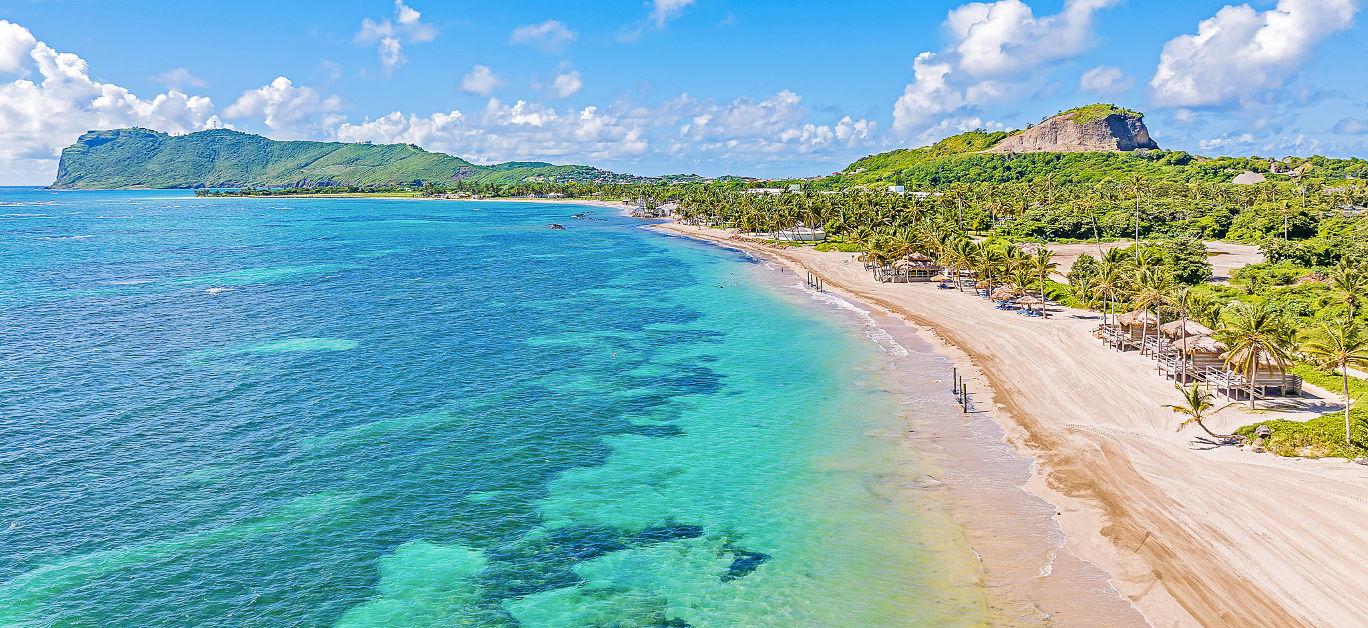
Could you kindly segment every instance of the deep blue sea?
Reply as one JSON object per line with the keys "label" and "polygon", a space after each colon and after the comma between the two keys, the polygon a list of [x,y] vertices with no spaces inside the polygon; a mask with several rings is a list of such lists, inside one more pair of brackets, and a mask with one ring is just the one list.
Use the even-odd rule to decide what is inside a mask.
{"label": "deep blue sea", "polygon": [[[569,215],[591,208],[544,204],[373,199],[196,199],[188,192],[61,192],[4,188],[0,200],[0,626],[802,626],[979,625],[1005,612],[986,593],[982,566],[928,478],[937,472],[903,441],[908,394],[922,394],[920,413],[959,412],[944,389],[949,363],[925,355],[908,367],[907,352],[872,333],[868,320],[806,292],[797,278],[734,252],[661,235],[603,208],[578,221]],[[897,357],[923,389],[893,393],[885,376]]]}

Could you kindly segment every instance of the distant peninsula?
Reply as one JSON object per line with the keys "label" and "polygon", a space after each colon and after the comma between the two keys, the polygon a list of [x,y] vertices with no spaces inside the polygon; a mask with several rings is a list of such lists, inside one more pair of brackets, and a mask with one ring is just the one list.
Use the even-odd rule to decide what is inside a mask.
{"label": "distant peninsula", "polygon": [[550,164],[542,162],[511,162],[487,166],[475,165],[463,159],[410,145],[303,141],[277,141],[257,135],[226,129],[215,129],[174,136],[145,128],[88,131],[63,151],[52,189],[220,188],[290,188],[316,186],[351,186],[372,187],[454,183],[458,181],[495,184],[531,181],[553,183],[647,183],[659,180],[616,173],[587,166]]}

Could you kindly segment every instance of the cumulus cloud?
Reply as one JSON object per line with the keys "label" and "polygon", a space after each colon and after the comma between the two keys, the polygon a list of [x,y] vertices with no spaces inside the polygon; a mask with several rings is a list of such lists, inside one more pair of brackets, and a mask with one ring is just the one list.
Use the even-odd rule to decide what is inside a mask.
{"label": "cumulus cloud", "polygon": [[487,97],[504,84],[502,80],[498,78],[488,66],[482,65],[475,65],[470,72],[462,78],[461,89],[466,92]]}
{"label": "cumulus cloud", "polygon": [[342,109],[342,101],[336,96],[324,97],[315,90],[307,86],[296,86],[287,78],[282,76],[259,88],[245,91],[234,103],[224,110],[224,116],[231,119],[246,118],[262,118],[267,127],[283,138],[301,138],[316,134],[320,128],[333,126],[343,119],[329,113]]}
{"label": "cumulus cloud", "polygon": [[491,98],[482,110],[469,114],[457,110],[425,116],[405,115],[397,111],[383,117],[358,124],[343,124],[337,130],[337,138],[344,141],[370,141],[378,143],[410,143],[461,156],[476,162],[489,162],[538,158],[575,158],[604,159],[643,154],[647,149],[646,128],[643,122],[621,112],[604,111],[592,106],[577,110],[559,111],[544,105],[520,100],[510,105]]}
{"label": "cumulus cloud", "polygon": [[0,72],[11,73],[21,73],[25,71],[25,66],[30,58],[30,54],[37,42],[35,38],[28,29],[5,20],[0,20]]}
{"label": "cumulus cloud", "polygon": [[60,150],[88,130],[138,126],[178,133],[223,126],[209,98],[188,95],[173,89],[149,99],[140,98],[122,86],[92,80],[86,61],[74,54],[59,52],[37,39],[25,27],[0,19],[0,71],[21,76],[10,82],[0,84],[0,180],[18,183],[33,183],[51,179]]}
{"label": "cumulus cloud", "polygon": [[870,142],[875,123],[846,116],[833,124],[817,124],[806,121],[808,113],[795,93],[783,91],[761,100],[739,99],[728,102],[696,99],[686,94],[649,107],[622,102],[606,107],[593,106],[564,110],[520,100],[510,105],[491,98],[483,110],[472,113],[454,111],[427,116],[405,115],[399,112],[357,124],[342,124],[337,131],[338,140],[386,143],[412,143],[461,156],[479,162],[533,159],[580,160],[607,160],[632,158],[655,151],[681,156],[734,158],[809,155],[832,149],[858,147]]}
{"label": "cumulus cloud", "polygon": [[903,135],[911,135],[951,116],[953,125],[973,121],[971,109],[985,104],[1003,101],[1023,95],[1031,89],[1030,79],[1039,77],[1056,63],[1079,55],[1092,45],[1094,37],[1093,18],[1098,11],[1115,5],[1121,0],[1067,0],[1058,15],[1036,16],[1031,8],[1020,0],[999,0],[991,3],[969,3],[950,11],[943,26],[953,42],[942,52],[923,52],[913,61],[914,79],[894,105],[894,129]]}
{"label": "cumulus cloud", "polygon": [[1017,74],[1036,65],[1074,56],[1086,49],[1093,42],[1092,18],[1097,11],[1117,4],[1120,0],[1069,0],[1057,16],[1036,17],[1030,7],[1019,0],[1001,0],[993,3],[971,3],[951,10],[944,25],[956,43],[953,48],[958,57],[958,68],[974,76],[1000,76]]}
{"label": "cumulus cloud", "polygon": [[838,146],[851,147],[869,140],[875,123],[845,116],[833,125],[820,125],[804,121],[809,113],[801,104],[801,97],[792,91],[784,90],[760,101],[745,98],[723,103],[695,100],[686,94],[668,104],[669,108],[680,113],[685,120],[678,133],[679,140],[687,140],[694,149],[717,154],[729,158],[783,154],[808,154]]}
{"label": "cumulus cloud", "polygon": [[567,98],[579,92],[583,85],[582,74],[576,70],[570,70],[556,76],[549,88],[548,93],[556,98]]}
{"label": "cumulus cloud", "polygon": [[185,67],[171,68],[157,77],[157,81],[170,88],[199,87],[203,87],[207,85],[206,81],[194,75]]}
{"label": "cumulus cloud", "polygon": [[435,27],[421,21],[421,13],[404,4],[401,0],[394,0],[395,7],[393,19],[388,17],[377,21],[363,17],[361,27],[355,36],[354,41],[361,44],[375,44],[382,64],[388,73],[406,61],[403,51],[404,44],[428,42],[434,39],[438,33]]}
{"label": "cumulus cloud", "polygon": [[1086,71],[1082,74],[1079,81],[1079,89],[1084,92],[1102,95],[1114,95],[1131,89],[1134,85],[1134,79],[1125,75],[1120,68],[1112,66],[1099,66]]}
{"label": "cumulus cloud", "polygon": [[514,29],[510,37],[510,43],[528,45],[549,52],[562,52],[568,44],[576,39],[577,35],[562,22],[555,20],[548,20],[539,24],[531,24],[519,26]]}
{"label": "cumulus cloud", "polygon": [[1260,12],[1246,4],[1221,8],[1214,16],[1199,23],[1197,34],[1178,36],[1164,45],[1155,74],[1149,83],[1154,102],[1162,106],[1196,107],[1241,104],[1256,101],[1284,85],[1309,58],[1315,45],[1333,33],[1349,27],[1358,9],[1358,0],[1279,0],[1274,8]]}

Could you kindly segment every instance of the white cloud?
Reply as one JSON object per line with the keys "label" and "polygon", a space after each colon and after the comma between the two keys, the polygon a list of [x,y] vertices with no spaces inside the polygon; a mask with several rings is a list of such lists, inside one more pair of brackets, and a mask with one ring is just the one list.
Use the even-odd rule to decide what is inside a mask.
{"label": "white cloud", "polygon": [[487,97],[504,84],[502,80],[498,78],[488,66],[480,65],[475,65],[470,72],[464,76],[461,85],[461,89],[466,92]]}
{"label": "white cloud", "polygon": [[1002,0],[992,3],[970,3],[952,10],[945,21],[946,28],[956,42],[954,50],[959,56],[958,68],[976,77],[1012,75],[1040,64],[1074,56],[1087,48],[1093,40],[1092,18],[1096,11],[1115,5],[1120,0],[1069,0],[1058,15],[1037,18],[1030,7],[1019,0]]}
{"label": "white cloud", "polygon": [[29,184],[51,180],[60,150],[88,130],[140,126],[175,133],[225,126],[214,114],[214,106],[210,98],[191,96],[173,89],[149,99],[140,98],[121,86],[92,80],[86,62],[75,54],[58,52],[34,37],[27,28],[0,19],[0,71],[23,76],[9,83],[0,83],[0,181]]}
{"label": "white cloud", "polygon": [[511,105],[491,98],[483,110],[470,114],[454,111],[423,116],[407,115],[397,112],[360,124],[342,124],[335,135],[342,141],[404,142],[455,154],[479,163],[513,160],[542,159],[582,162],[634,158],[652,152],[665,152],[681,157],[735,158],[810,155],[833,149],[864,146],[870,142],[875,124],[845,116],[832,125],[806,122],[807,113],[799,96],[786,90],[762,100],[740,99],[724,103],[696,99],[686,94],[651,107],[620,102],[610,106],[560,110],[542,104],[519,101]]}
{"label": "white cloud", "polygon": [[1368,133],[1368,121],[1352,118],[1344,118],[1335,124],[1332,129],[1334,133],[1339,134],[1357,135],[1361,134]]}
{"label": "white cloud", "polygon": [[1159,105],[1188,107],[1242,104],[1256,101],[1282,86],[1308,60],[1315,45],[1333,33],[1350,27],[1358,8],[1357,0],[1280,0],[1273,9],[1259,12],[1248,5],[1226,6],[1199,24],[1197,35],[1181,35],[1166,43],[1150,85],[1154,102]]}
{"label": "white cloud", "polygon": [[579,92],[583,85],[582,74],[576,70],[572,70],[559,74],[555,77],[549,89],[549,94],[556,98],[567,98]]}
{"label": "white cloud", "polygon": [[568,28],[564,23],[554,20],[548,20],[539,24],[531,24],[519,26],[514,29],[510,37],[510,43],[528,45],[550,52],[562,52],[568,44],[576,39],[576,33]]}
{"label": "white cloud", "polygon": [[4,20],[0,20],[0,72],[11,73],[20,73],[24,71],[24,67],[30,58],[30,54],[37,42],[29,30],[17,24]]}
{"label": "white cloud", "polygon": [[1125,75],[1120,68],[1112,66],[1099,66],[1086,71],[1082,74],[1079,81],[1079,89],[1084,92],[1105,95],[1114,95],[1131,89],[1134,85],[1134,78]]}
{"label": "white cloud", "polygon": [[1198,114],[1192,110],[1183,108],[1175,111],[1169,123],[1180,126],[1185,126],[1196,122],[1198,118]]}
{"label": "white cloud", "polygon": [[630,42],[639,40],[644,33],[649,30],[660,30],[664,28],[667,22],[679,16],[688,6],[693,4],[696,0],[651,0],[651,10],[647,18],[639,22],[619,35],[617,39],[622,42]]}
{"label": "white cloud", "polygon": [[972,110],[982,105],[1028,95],[1033,88],[1032,79],[1037,79],[1050,70],[1056,62],[1075,57],[1091,47],[1094,38],[1093,19],[1097,12],[1117,4],[1121,0],[1067,0],[1058,15],[1036,16],[1031,8],[1020,0],[999,0],[991,3],[974,2],[957,7],[948,13],[944,26],[952,41],[948,48],[940,52],[923,52],[913,61],[914,80],[894,104],[894,130],[906,136],[950,120],[954,126],[974,120]]}
{"label": "white cloud", "polygon": [[237,101],[224,110],[225,117],[233,119],[246,118],[263,118],[265,124],[283,138],[302,138],[317,133],[320,128],[330,127],[342,121],[340,117],[325,115],[340,110],[343,102],[336,96],[324,97],[308,86],[296,86],[287,78],[282,76],[257,89],[244,91]]}
{"label": "white cloud", "polygon": [[194,75],[185,67],[171,68],[157,77],[157,81],[170,88],[182,88],[187,86],[194,87],[203,87],[207,85],[206,81]]}
{"label": "white cloud", "polygon": [[904,133],[925,124],[934,117],[959,109],[966,104],[966,97],[962,90],[952,87],[947,80],[953,69],[952,63],[939,61],[935,53],[923,52],[914,60],[914,81],[906,86],[903,95],[894,103],[894,129]]}
{"label": "white cloud", "polygon": [[380,60],[388,73],[406,61],[402,51],[404,44],[428,42],[434,39],[438,33],[435,27],[421,21],[421,13],[404,4],[401,0],[395,0],[394,18],[384,18],[377,22],[366,17],[362,21],[361,27],[354,38],[355,42],[365,44],[376,44]]}
{"label": "white cloud", "polygon": [[451,153],[481,163],[512,160],[569,158],[595,160],[642,154],[647,150],[646,129],[639,121],[617,112],[605,112],[596,107],[561,112],[540,104],[520,101],[508,106],[497,99],[490,99],[484,109],[473,114],[454,111],[422,117],[394,112],[381,118],[357,124],[343,124],[337,130],[337,138],[343,141],[371,141],[379,143],[413,143],[429,149]]}
{"label": "white cloud", "polygon": [[652,10],[649,19],[655,24],[657,28],[662,28],[671,19],[678,16],[686,7],[694,3],[695,0],[653,0],[652,5]]}

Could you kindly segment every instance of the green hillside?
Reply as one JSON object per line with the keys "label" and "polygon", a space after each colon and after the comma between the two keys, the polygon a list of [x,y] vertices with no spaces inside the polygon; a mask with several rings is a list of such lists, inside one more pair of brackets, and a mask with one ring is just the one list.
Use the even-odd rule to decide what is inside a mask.
{"label": "green hillside", "polygon": [[538,162],[513,162],[491,166],[476,166],[460,158],[404,144],[383,145],[304,141],[277,141],[256,135],[221,129],[174,136],[147,129],[121,129],[87,132],[62,153],[54,188],[83,189],[157,188],[208,188],[417,185],[426,182],[441,184],[462,181],[485,183],[514,183],[527,181],[620,183],[646,180],[584,166],[561,166]]}
{"label": "green hillside", "polygon": [[[977,130],[947,138],[927,147],[897,150],[865,157],[849,165],[843,172],[818,182],[819,187],[838,189],[863,186],[874,187],[898,183],[913,187],[937,187],[954,183],[1007,183],[1040,181],[1051,174],[1055,183],[1095,183],[1108,178],[1118,182],[1138,173],[1150,181],[1180,183],[1227,183],[1244,171],[1269,173],[1271,159],[1256,157],[1200,157],[1181,151],[1165,151],[997,154],[981,152],[1018,131],[993,133]],[[1309,158],[1283,158],[1278,166],[1281,171],[1296,170],[1325,179],[1368,178],[1368,161],[1360,159],[1336,159],[1314,156]]]}

